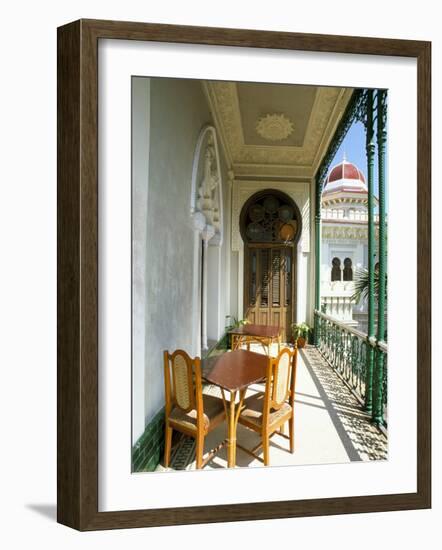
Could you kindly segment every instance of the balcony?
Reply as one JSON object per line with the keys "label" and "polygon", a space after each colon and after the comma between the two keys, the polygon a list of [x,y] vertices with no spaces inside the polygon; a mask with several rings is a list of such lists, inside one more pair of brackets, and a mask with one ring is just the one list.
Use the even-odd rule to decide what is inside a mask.
{"label": "balcony", "polygon": [[[358,462],[387,459],[387,437],[386,422],[381,426],[374,425],[370,416],[364,409],[367,346],[371,346],[363,334],[338,322],[323,314],[317,314],[321,328],[320,343],[317,347],[309,346],[299,351],[295,399],[295,454],[288,453],[288,440],[277,434],[270,441],[270,466]],[[178,470],[195,470],[195,440],[181,435],[172,453],[171,468]],[[252,448],[259,443],[259,437],[239,424],[237,435],[238,443],[247,448]],[[226,425],[222,424],[206,437],[205,454],[226,437]],[[264,464],[237,448],[237,467],[260,467]],[[206,466],[206,470],[227,467],[226,449],[221,450]],[[204,388],[205,393],[218,395],[218,388],[209,385]],[[252,344],[252,351],[263,353],[261,346]],[[247,395],[257,391],[259,386],[251,386]],[[272,355],[277,353],[275,344],[271,351]],[[383,410],[386,416],[386,397]],[[380,352],[386,354],[386,346]],[[158,470],[164,469],[160,464]]]}

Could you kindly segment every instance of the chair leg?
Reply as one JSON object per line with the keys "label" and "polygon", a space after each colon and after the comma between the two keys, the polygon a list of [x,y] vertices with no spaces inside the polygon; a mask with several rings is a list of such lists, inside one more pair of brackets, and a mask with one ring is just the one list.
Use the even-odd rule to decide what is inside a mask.
{"label": "chair leg", "polygon": [[289,428],[290,448],[290,452],[293,453],[294,453],[295,449],[294,430],[294,416],[291,416],[290,420],[289,418]]}
{"label": "chair leg", "polygon": [[202,468],[203,458],[204,438],[204,435],[202,434],[198,434],[196,438],[196,466],[197,470]]}
{"label": "chair leg", "polygon": [[269,435],[270,434],[266,433],[262,436],[263,447],[264,461],[264,465],[267,466],[269,465],[269,446],[270,448],[269,439]]}
{"label": "chair leg", "polygon": [[167,423],[166,422],[165,433],[165,440],[164,461],[164,465],[167,469],[169,466],[170,458],[173,428],[169,427]]}

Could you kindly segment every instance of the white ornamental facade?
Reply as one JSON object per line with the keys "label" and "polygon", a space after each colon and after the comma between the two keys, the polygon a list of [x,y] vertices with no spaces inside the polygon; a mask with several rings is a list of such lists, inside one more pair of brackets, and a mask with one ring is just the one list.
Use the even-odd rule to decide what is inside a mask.
{"label": "white ornamental facade", "polygon": [[[367,209],[368,191],[364,175],[356,165],[348,162],[344,156],[343,161],[332,168],[327,178],[321,200],[322,238],[321,265],[321,302],[328,314],[348,324],[364,330],[366,323],[366,306],[365,302],[355,303],[352,299],[355,290],[354,285],[354,279],[358,269],[368,268],[368,213]],[[376,237],[378,216],[375,216]]]}

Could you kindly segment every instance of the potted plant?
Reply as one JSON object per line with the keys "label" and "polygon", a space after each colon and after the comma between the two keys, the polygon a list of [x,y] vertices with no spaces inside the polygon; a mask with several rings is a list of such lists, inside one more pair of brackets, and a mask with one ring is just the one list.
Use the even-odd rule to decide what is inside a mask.
{"label": "potted plant", "polygon": [[292,324],[292,329],[293,339],[296,344],[298,348],[304,348],[308,338],[308,335],[311,330],[308,324],[304,322],[302,323]]}

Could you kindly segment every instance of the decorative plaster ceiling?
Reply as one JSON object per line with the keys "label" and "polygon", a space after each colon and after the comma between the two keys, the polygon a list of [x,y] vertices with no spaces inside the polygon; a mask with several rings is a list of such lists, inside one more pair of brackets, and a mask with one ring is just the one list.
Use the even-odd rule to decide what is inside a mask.
{"label": "decorative plaster ceiling", "polygon": [[264,140],[273,142],[286,140],[293,133],[294,129],[293,123],[286,115],[273,113],[275,114],[268,114],[259,118],[256,124],[256,131]]}
{"label": "decorative plaster ceiling", "polygon": [[[339,88],[281,84],[204,81],[203,87],[208,98],[216,126],[231,166],[236,176],[275,177],[297,177],[305,179],[313,177],[347,105],[353,90],[349,88]],[[257,126],[269,115],[280,115],[280,139],[274,140],[257,131]],[[274,131],[278,121],[273,117]]]}
{"label": "decorative plaster ceiling", "polygon": [[249,83],[236,83],[235,86],[237,94],[245,145],[269,145],[268,141],[262,138],[256,131],[256,124],[259,119],[269,114],[281,115],[293,123],[293,131],[277,144],[282,146],[302,147],[305,137],[306,131],[316,95],[317,88],[309,86],[296,86],[283,84]]}

